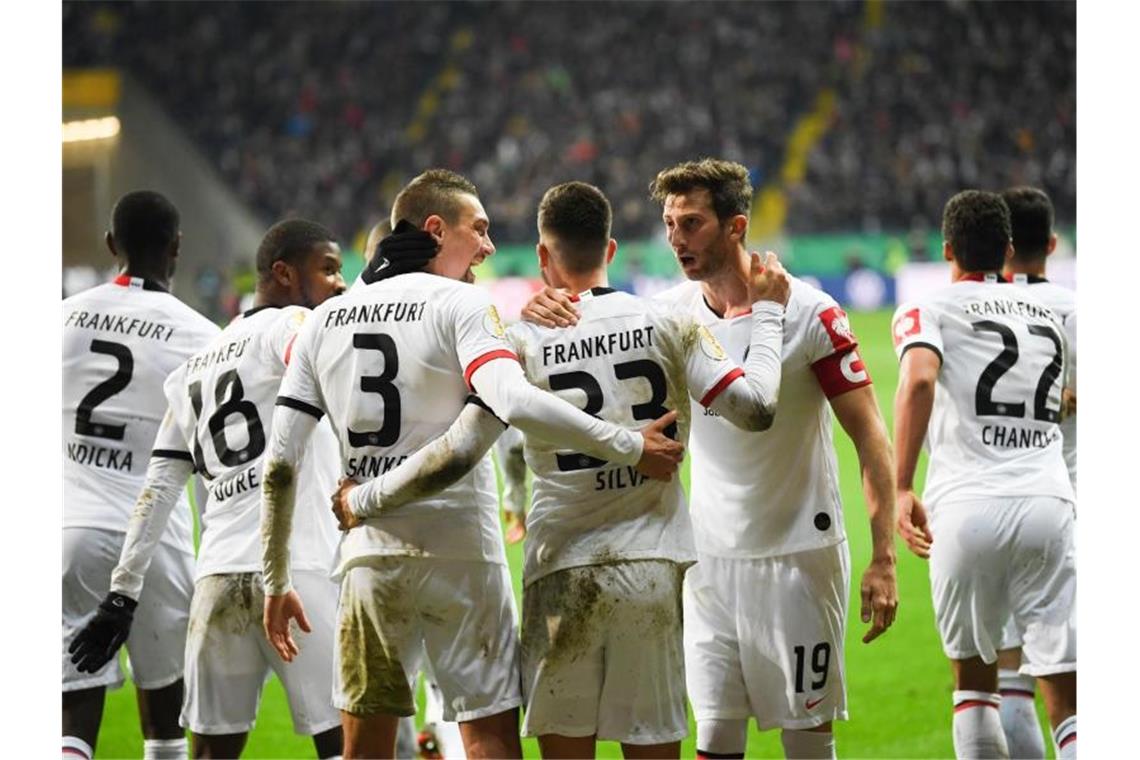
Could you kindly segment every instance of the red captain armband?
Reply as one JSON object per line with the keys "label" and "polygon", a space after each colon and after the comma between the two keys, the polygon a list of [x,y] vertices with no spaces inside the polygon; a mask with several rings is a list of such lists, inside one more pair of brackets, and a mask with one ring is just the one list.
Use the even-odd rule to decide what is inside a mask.
{"label": "red captain armband", "polygon": [[485,364],[496,359],[503,358],[512,359],[518,361],[516,354],[511,351],[503,349],[496,349],[483,354],[478,357],[469,363],[464,373],[464,381],[469,390],[473,391],[471,384],[471,378],[478,369]]}
{"label": "red captain armband", "polygon": [[853,343],[849,350],[834,353],[812,364],[811,369],[815,374],[818,382],[827,397],[832,398],[852,390],[871,384],[871,377]]}
{"label": "red captain armband", "polygon": [[894,321],[892,325],[892,333],[894,344],[896,348],[907,338],[920,333],[921,329],[920,312],[918,308],[913,308],[899,315]]}

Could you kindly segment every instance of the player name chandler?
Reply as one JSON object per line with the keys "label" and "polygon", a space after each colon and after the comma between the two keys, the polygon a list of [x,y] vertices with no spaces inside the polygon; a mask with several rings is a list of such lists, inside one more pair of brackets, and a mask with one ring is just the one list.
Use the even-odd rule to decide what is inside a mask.
{"label": "player name chandler", "polygon": [[115,315],[92,313],[85,311],[72,311],[65,321],[65,327],[71,326],[81,328],[151,339],[162,342],[168,342],[174,333],[174,328],[168,325],[143,319],[133,318],[123,315]]}
{"label": "player name chandler", "polygon": [[984,425],[981,434],[983,444],[993,447],[1010,449],[1017,448],[1037,448],[1044,449],[1061,437],[1058,430],[1048,431],[1035,430],[997,425]]}
{"label": "player name chandler", "polygon": [[653,326],[638,328],[578,339],[572,341],[543,346],[543,366],[556,365],[610,355],[635,349],[653,347]]}
{"label": "player name chandler", "polygon": [[400,302],[392,302],[376,304],[368,304],[331,310],[327,313],[324,328],[335,327],[365,322],[405,322],[422,321],[426,306],[426,300],[414,303]]}

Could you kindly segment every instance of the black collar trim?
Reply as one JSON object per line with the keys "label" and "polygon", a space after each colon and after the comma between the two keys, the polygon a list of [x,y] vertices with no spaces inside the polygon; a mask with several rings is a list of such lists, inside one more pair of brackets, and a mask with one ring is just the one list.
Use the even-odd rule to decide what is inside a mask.
{"label": "black collar trim", "polygon": [[145,290],[163,292],[169,292],[167,288],[152,280],[132,276],[124,273],[113,279],[111,283],[124,287],[140,287]]}

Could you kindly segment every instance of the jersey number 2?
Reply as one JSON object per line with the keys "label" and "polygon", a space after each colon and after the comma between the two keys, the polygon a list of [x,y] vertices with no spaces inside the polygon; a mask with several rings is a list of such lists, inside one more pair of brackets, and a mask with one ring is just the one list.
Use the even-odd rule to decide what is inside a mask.
{"label": "jersey number 2", "polygon": [[93,340],[90,347],[91,352],[109,355],[117,360],[118,368],[112,376],[96,385],[83,397],[76,410],[75,429],[76,434],[115,440],[124,440],[126,424],[114,425],[91,421],[95,407],[124,390],[129,384],[133,374],[134,363],[132,353],[127,346],[117,343],[100,340]]}
{"label": "jersey number 2", "polygon": [[[977,416],[1002,416],[1020,418],[1025,416],[1025,402],[994,401],[992,394],[997,381],[1016,364],[1019,357],[1019,348],[1015,333],[1007,325],[989,320],[984,320],[972,324],[974,332],[990,332],[998,334],[1003,344],[1002,352],[983,370],[977,385],[975,396],[975,408]],[[1030,334],[1050,339],[1054,345],[1055,351],[1053,359],[1045,368],[1038,382],[1034,399],[1034,419],[1049,422],[1059,422],[1061,411],[1049,408],[1047,403],[1050,391],[1060,374],[1062,367],[1062,343],[1055,330],[1045,325],[1028,325]]]}

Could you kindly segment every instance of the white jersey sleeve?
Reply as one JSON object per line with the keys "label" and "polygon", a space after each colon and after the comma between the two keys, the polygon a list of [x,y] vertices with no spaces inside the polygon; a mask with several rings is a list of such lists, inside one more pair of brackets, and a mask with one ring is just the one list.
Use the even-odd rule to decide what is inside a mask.
{"label": "white jersey sleeve", "polygon": [[1057,315],[1029,291],[1001,282],[962,280],[918,302],[900,305],[894,316],[892,330],[898,357],[914,346],[927,346],[942,358],[926,440],[930,457],[924,492],[924,500],[932,509],[958,500],[999,496],[1051,496],[1072,501],[1073,494],[1062,452],[1062,439],[1059,425],[1065,342]]}

